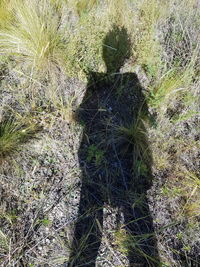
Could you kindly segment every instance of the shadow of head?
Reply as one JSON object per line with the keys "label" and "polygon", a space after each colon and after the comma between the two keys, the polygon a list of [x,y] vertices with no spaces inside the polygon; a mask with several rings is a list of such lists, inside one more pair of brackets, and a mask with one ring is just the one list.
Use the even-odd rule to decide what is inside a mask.
{"label": "shadow of head", "polygon": [[131,53],[131,43],[127,31],[124,27],[120,27],[116,25],[113,25],[112,30],[109,31],[105,37],[103,41],[103,58],[106,65],[107,71],[107,73],[111,73],[118,72],[123,65],[125,61],[125,60],[129,58]]}

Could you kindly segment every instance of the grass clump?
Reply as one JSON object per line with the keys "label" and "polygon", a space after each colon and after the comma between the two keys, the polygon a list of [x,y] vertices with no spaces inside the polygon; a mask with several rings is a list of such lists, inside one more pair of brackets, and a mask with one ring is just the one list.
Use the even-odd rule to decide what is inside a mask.
{"label": "grass clump", "polygon": [[55,14],[53,9],[49,2],[45,0],[39,1],[31,1],[27,0],[25,1],[15,0],[13,8],[13,13],[15,16],[15,20],[9,28],[0,32],[0,45],[1,53],[13,55],[19,60],[28,64],[33,69],[39,70],[42,72],[51,71],[53,67],[59,67],[63,66],[64,60],[64,44],[59,33],[59,25],[60,21],[58,16]]}
{"label": "grass clump", "polygon": [[25,123],[16,119],[12,118],[8,118],[10,119],[3,119],[0,123],[0,158],[2,158],[18,149],[19,145],[25,142],[30,138],[33,137],[38,130],[38,126],[34,123]]}
{"label": "grass clump", "polygon": [[158,83],[150,92],[150,100],[149,102],[151,106],[158,108],[159,106],[163,106],[166,101],[165,100],[170,96],[178,91],[183,90],[182,86],[183,86],[185,81],[184,72],[182,75],[176,71],[174,71],[172,70],[163,77]]}
{"label": "grass clump", "polygon": [[129,147],[129,145],[133,145],[135,150],[136,150],[137,154],[140,154],[140,157],[143,158],[145,157],[145,151],[148,144],[147,143],[147,135],[146,130],[144,125],[144,121],[141,119],[137,119],[139,120],[135,123],[130,124],[132,125],[126,126],[118,126],[116,130],[117,130],[117,134],[119,137],[118,141],[119,143],[121,138],[121,142],[125,142]]}

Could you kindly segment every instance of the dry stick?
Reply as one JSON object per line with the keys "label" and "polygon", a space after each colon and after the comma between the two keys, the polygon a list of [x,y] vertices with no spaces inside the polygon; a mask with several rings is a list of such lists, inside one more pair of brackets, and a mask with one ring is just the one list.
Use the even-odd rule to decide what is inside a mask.
{"label": "dry stick", "polygon": [[11,240],[10,238],[9,247],[9,254],[8,259],[10,265],[11,262]]}

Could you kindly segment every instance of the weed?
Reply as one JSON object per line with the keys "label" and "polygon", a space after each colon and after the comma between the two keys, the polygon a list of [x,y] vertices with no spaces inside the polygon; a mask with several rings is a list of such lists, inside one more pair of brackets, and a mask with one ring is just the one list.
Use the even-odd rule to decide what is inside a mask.
{"label": "weed", "polygon": [[42,225],[46,226],[46,227],[50,225],[51,223],[51,221],[47,218],[45,218],[41,220]]}
{"label": "weed", "polygon": [[17,216],[15,211],[14,210],[8,213],[7,211],[7,213],[3,212],[2,213],[1,215],[0,213],[0,218],[4,218],[10,225],[13,225],[16,221],[18,217]]}
{"label": "weed", "polygon": [[160,104],[162,105],[164,101],[164,98],[175,90],[181,87],[182,83],[181,75],[180,75],[174,71],[174,72],[169,71],[171,72],[162,79],[161,80],[159,85],[151,91],[150,92],[150,102],[149,100],[150,105],[154,107],[158,107]]}

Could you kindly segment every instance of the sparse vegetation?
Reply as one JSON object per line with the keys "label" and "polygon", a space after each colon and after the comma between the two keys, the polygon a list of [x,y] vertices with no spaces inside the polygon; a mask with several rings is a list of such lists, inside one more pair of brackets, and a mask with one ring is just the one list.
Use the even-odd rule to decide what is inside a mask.
{"label": "sparse vegetation", "polygon": [[[199,133],[199,86],[200,48],[199,44],[200,6],[199,0],[118,0],[103,1],[91,0],[0,0],[0,186],[0,266],[63,266],[72,256],[71,265],[92,245],[87,240],[90,235],[96,233],[101,241],[101,247],[97,259],[99,266],[127,266],[130,262],[130,251],[135,250],[140,256],[135,263],[141,263],[139,258],[144,258],[147,266],[199,266],[200,210],[199,150],[200,146]],[[78,209],[80,194],[80,187],[85,171],[89,177],[86,187],[95,186],[90,181],[90,176],[95,178],[96,197],[99,201],[78,218]],[[82,237],[81,249],[72,258],[74,224],[78,221],[96,218],[89,234]],[[157,239],[159,259],[140,248],[150,238]],[[149,233],[130,230],[132,223],[139,228],[150,215],[153,227]],[[123,82],[130,73],[135,73],[139,81],[131,89],[128,82]],[[88,118],[94,115],[94,120],[87,133],[87,119],[78,116],[85,109]],[[130,187],[125,178],[130,167],[134,179]],[[101,87],[103,92],[92,99],[95,87]],[[123,187],[116,183],[115,178],[123,176]],[[136,218],[125,212],[136,208]],[[91,195],[87,194],[84,201],[91,202]],[[126,120],[130,112],[134,113],[132,120]],[[104,223],[101,222],[100,212],[104,213]],[[142,98],[135,90],[139,88],[142,93]],[[99,190],[103,191],[103,197],[99,197]],[[84,103],[90,100],[86,109]],[[86,264],[83,256],[82,265]]]}

